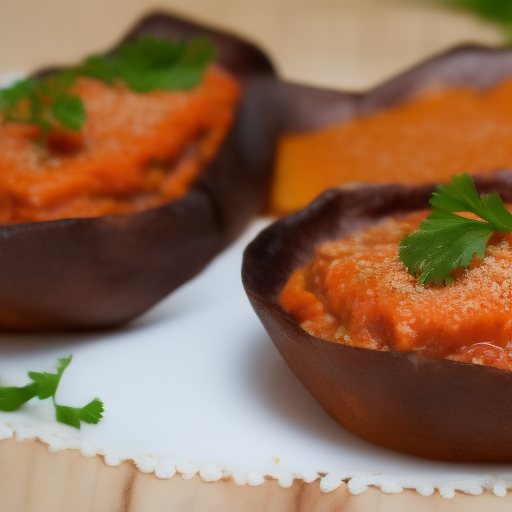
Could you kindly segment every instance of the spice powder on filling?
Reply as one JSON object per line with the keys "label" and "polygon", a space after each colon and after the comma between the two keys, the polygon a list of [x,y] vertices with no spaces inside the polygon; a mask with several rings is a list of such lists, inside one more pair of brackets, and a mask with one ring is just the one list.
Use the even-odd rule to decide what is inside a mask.
{"label": "spice powder on filling", "polygon": [[326,340],[370,349],[403,351],[414,350],[433,358],[447,358],[480,364],[488,364],[512,370],[512,236],[494,235],[487,247],[484,259],[474,257],[468,269],[454,271],[455,282],[451,286],[418,284],[417,279],[410,274],[398,258],[398,243],[416,229],[429,212],[425,211],[405,217],[387,220],[364,231],[352,235],[342,240],[325,243],[318,248],[314,259],[309,265],[294,272],[280,296],[282,306],[298,320],[302,328],[311,334]]}

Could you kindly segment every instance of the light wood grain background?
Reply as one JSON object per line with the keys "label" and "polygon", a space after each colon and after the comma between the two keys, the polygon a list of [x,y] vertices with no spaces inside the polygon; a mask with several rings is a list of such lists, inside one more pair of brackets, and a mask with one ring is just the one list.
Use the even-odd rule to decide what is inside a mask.
{"label": "light wood grain background", "polygon": [[41,442],[28,440],[20,444],[11,439],[0,441],[0,512],[435,512],[506,512],[512,510],[512,493],[501,499],[487,491],[477,497],[458,493],[451,499],[442,498],[437,494],[424,497],[412,490],[396,494],[386,494],[376,489],[370,489],[358,496],[351,495],[346,484],[327,494],[321,493],[318,481],[308,485],[296,480],[289,489],[280,488],[276,481],[267,481],[259,487],[238,486],[231,481],[204,483],[196,476],[186,480],[178,476],[162,481],[153,475],[140,472],[130,461],[115,467],[107,467],[100,456],[84,457],[76,449],[51,454]]}
{"label": "light wood grain background", "polygon": [[443,8],[434,2],[414,0],[135,0],[0,0],[0,73],[14,69],[31,70],[45,64],[71,62],[92,51],[99,51],[112,44],[143,14],[156,9],[165,9],[241,34],[257,43],[272,56],[280,72],[285,78],[310,84],[353,89],[367,88],[425,57],[462,42],[476,42],[496,46],[504,40],[500,30],[468,14]]}

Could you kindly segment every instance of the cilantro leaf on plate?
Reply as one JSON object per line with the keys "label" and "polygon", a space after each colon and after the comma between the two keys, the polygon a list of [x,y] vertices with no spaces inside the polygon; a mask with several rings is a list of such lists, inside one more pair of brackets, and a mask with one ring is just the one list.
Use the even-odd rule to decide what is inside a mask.
{"label": "cilantro leaf on plate", "polygon": [[89,424],[96,424],[103,418],[104,407],[102,401],[96,398],[82,408],[75,408],[66,406],[58,405],[55,406],[56,412],[56,419],[61,423],[66,424],[75,428],[80,429],[82,421]]}
{"label": "cilantro leaf on plate", "polygon": [[33,383],[22,387],[0,387],[0,411],[9,412],[15,411],[25,403],[37,396],[38,390],[38,385]]}
{"label": "cilantro leaf on plate", "polygon": [[103,416],[104,409],[103,402],[98,398],[96,398],[82,408],[75,408],[61,405],[56,403],[55,396],[63,374],[71,362],[72,356],[58,359],[58,364],[56,369],[56,373],[40,372],[28,372],[28,376],[32,379],[33,382],[23,387],[0,387],[0,411],[7,412],[11,412],[16,410],[29,400],[36,397],[41,400],[52,398],[56,413],[56,419],[60,422],[79,429],[82,421],[89,424],[97,424]]}
{"label": "cilantro leaf on plate", "polygon": [[62,358],[58,359],[57,373],[49,373],[45,372],[41,373],[37,372],[28,372],[28,376],[37,384],[38,388],[37,397],[42,400],[51,397],[55,395],[62,376],[72,359],[72,355],[67,358]]}

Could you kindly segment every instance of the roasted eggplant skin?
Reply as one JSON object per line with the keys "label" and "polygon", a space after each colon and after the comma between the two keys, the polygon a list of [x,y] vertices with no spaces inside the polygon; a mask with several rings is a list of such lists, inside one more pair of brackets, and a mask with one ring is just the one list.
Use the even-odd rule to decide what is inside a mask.
{"label": "roasted eggplant skin", "polygon": [[[11,330],[35,330],[42,331],[109,328],[126,322],[138,316],[179,286],[194,276],[221,250],[239,234],[251,216],[261,208],[271,167],[273,140],[262,131],[257,113],[261,112],[257,89],[249,83],[254,76],[273,76],[273,68],[268,58],[255,47],[236,38],[165,14],[153,14],[142,20],[124,39],[131,39],[145,34],[180,40],[203,34],[212,40],[218,50],[218,63],[241,80],[244,91],[234,124],[217,155],[186,196],[156,209],[128,215],[70,219],[0,226],[0,328]],[[257,139],[260,143],[255,147],[252,139]],[[37,74],[49,73],[48,69]]]}
{"label": "roasted eggplant skin", "polygon": [[[250,301],[270,336],[291,369],[329,414],[342,425],[368,440],[401,451],[433,459],[473,462],[512,462],[512,373],[491,368],[444,360],[434,361],[425,360],[412,353],[379,352],[331,343],[308,335],[279,304],[277,297],[293,271],[311,260],[315,247],[325,241],[363,229],[384,216],[428,207],[432,186],[409,187],[391,184],[358,187],[326,192],[309,206],[263,231],[247,249],[244,257],[242,277]],[[430,88],[460,86],[483,90],[512,75],[512,50],[464,46],[439,55],[365,93],[340,92],[285,83],[267,84],[266,100],[279,124],[279,132],[308,132],[404,103]],[[499,172],[492,176],[480,175],[476,180],[481,191],[497,190],[507,202],[512,200],[512,179],[508,172]]]}
{"label": "roasted eggplant skin", "polygon": [[467,87],[477,90],[485,90],[505,79],[512,77],[512,49],[495,49],[471,45],[464,45],[440,54],[394,77],[380,85],[365,92],[354,92],[338,91],[279,81],[268,80],[266,101],[281,132],[304,133],[324,128],[333,124],[342,123],[351,119],[402,104],[419,96],[426,91],[438,88],[455,87]]}
{"label": "roasted eggplant skin", "polygon": [[[277,348],[293,372],[321,405],[338,423],[367,440],[403,452],[434,459],[467,462],[512,462],[512,372],[488,367],[445,360],[428,360],[413,352],[387,352],[354,347],[322,340],[307,333],[279,303],[279,294],[294,270],[313,260],[315,248],[325,241],[344,237],[369,226],[388,216],[428,208],[433,186],[411,187],[391,184],[328,190],[304,209],[273,224],[258,235],[245,251],[242,270],[243,283],[251,304]],[[512,201],[512,172],[503,172],[474,179],[480,192],[499,191],[505,201]]]}

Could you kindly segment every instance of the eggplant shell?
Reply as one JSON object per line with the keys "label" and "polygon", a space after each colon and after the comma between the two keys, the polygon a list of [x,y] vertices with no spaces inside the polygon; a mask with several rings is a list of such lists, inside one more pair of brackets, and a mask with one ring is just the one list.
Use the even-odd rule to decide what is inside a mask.
{"label": "eggplant shell", "polygon": [[411,100],[428,90],[459,86],[482,90],[492,87],[504,79],[512,77],[512,49],[494,49],[477,46],[467,45],[458,47],[434,57],[393,78],[379,86],[368,91],[360,93],[336,91],[283,82],[267,81],[266,102],[270,109],[270,113],[280,132],[302,133],[321,129],[333,124],[342,123],[357,117],[399,105]]}
{"label": "eggplant shell", "polygon": [[[326,240],[341,237],[370,225],[384,216],[428,207],[432,186],[411,187],[391,185],[372,185],[328,191],[306,208],[268,228],[247,248],[242,269],[243,282],[250,301],[272,339],[292,370],[329,414],[342,425],[370,441],[401,451],[429,458],[457,461],[512,461],[512,373],[491,368],[448,361],[431,361],[422,359],[413,353],[378,352],[331,343],[308,335],[280,305],[277,298],[294,269],[308,263],[313,256],[314,248]],[[482,91],[512,76],[512,50],[464,46],[439,55],[365,93],[340,92],[287,83],[267,81],[265,95],[279,132],[307,132],[402,104],[429,89],[461,85]],[[482,192],[497,189],[505,200],[512,201],[512,177],[503,171],[494,175],[483,174],[476,180]]]}
{"label": "eggplant shell", "polygon": [[[241,80],[244,91],[234,124],[216,157],[185,196],[161,207],[140,213],[92,218],[78,218],[0,226],[0,328],[15,330],[56,330],[105,328],[126,322],[141,314],[165,296],[199,272],[216,254],[238,235],[250,217],[258,211],[264,198],[271,165],[273,141],[263,131],[252,113],[260,111],[257,89],[249,84],[255,75],[273,75],[272,65],[265,55],[254,47],[234,37],[163,14],[153,14],[142,20],[124,39],[131,39],[145,34],[179,40],[201,34],[210,38],[218,49],[218,63]],[[255,146],[252,139],[258,139],[260,146]],[[36,75],[48,73],[48,69]]]}
{"label": "eggplant shell", "polygon": [[[304,209],[275,223],[262,232],[246,249],[243,262],[242,276],[245,289],[252,305],[274,343],[290,368],[321,405],[338,423],[367,440],[397,450],[424,457],[445,460],[471,462],[512,462],[512,372],[447,360],[427,360],[412,352],[387,352],[353,347],[316,338],[302,329],[294,318],[281,307],[277,298],[293,271],[311,261],[316,247],[326,240],[339,239],[371,225],[387,216],[426,208],[434,186],[373,185],[327,191]],[[480,192],[499,191],[504,200],[512,202],[512,172],[504,172],[475,179]]]}

